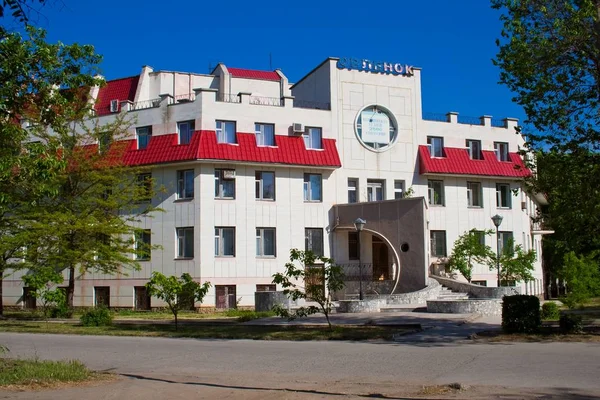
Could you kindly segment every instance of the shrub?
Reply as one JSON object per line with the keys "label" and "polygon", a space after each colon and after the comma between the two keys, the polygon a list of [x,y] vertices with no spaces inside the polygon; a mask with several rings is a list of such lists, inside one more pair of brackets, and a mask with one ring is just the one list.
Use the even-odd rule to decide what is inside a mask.
{"label": "shrub", "polygon": [[50,309],[48,314],[50,318],[72,318],[73,314],[73,310],[70,308],[65,304],[62,304],[57,306]]}
{"label": "shrub", "polygon": [[504,296],[502,307],[502,327],[505,332],[510,333],[529,333],[538,331],[541,326],[540,307],[539,299],[535,296],[523,295],[515,295],[513,296]]}
{"label": "shrub", "polygon": [[583,330],[583,320],[580,315],[568,314],[564,314],[560,316],[559,322],[560,330],[564,334],[573,333],[581,333]]}
{"label": "shrub", "polygon": [[107,326],[112,324],[113,316],[111,312],[105,306],[100,306],[95,308],[85,311],[81,317],[80,320],[83,326]]}
{"label": "shrub", "polygon": [[556,303],[552,302],[547,302],[542,305],[541,314],[541,319],[544,320],[558,320],[560,316],[560,312],[558,307]]}

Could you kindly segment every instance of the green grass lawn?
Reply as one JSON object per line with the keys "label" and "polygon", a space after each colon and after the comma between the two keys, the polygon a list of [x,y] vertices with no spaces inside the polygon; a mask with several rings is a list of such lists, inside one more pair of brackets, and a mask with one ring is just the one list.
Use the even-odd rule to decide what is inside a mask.
{"label": "green grass lawn", "polygon": [[0,358],[0,387],[21,386],[40,386],[42,387],[53,386],[60,383],[82,382],[98,378],[100,375],[91,371],[78,361],[53,361],[25,360]]}
{"label": "green grass lawn", "polygon": [[404,334],[415,330],[415,326],[388,327],[384,326],[336,326],[331,332],[327,327],[321,326],[257,326],[243,325],[234,323],[228,324],[188,326],[182,325],[177,332],[172,324],[145,324],[141,325],[121,323],[102,327],[84,327],[80,325],[37,321],[0,321],[0,332],[39,333],[91,335],[128,336],[179,337],[206,339],[210,338],[223,339],[287,340],[299,341],[312,340],[391,340],[395,334]]}

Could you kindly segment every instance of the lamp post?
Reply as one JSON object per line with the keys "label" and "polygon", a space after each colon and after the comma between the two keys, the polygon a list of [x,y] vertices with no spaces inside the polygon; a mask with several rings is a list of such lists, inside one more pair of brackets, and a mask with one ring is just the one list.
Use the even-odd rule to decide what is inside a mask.
{"label": "lamp post", "polygon": [[361,233],[367,221],[361,218],[357,218],[354,222],[354,226],[358,234],[358,241],[359,267],[359,275],[360,273],[359,282],[359,300],[363,300],[363,288],[362,284],[363,276],[362,272],[361,251]]}
{"label": "lamp post", "polygon": [[503,217],[497,214],[492,217],[491,218],[496,228],[497,246],[496,260],[497,274],[497,286],[500,287],[500,246],[499,227],[502,223]]}

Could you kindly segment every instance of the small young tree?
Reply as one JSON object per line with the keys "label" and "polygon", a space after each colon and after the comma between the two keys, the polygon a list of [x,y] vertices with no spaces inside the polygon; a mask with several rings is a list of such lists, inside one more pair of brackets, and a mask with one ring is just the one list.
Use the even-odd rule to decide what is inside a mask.
{"label": "small young tree", "polygon": [[482,231],[477,231],[473,229],[462,234],[454,243],[453,249],[447,265],[450,271],[457,271],[461,273],[470,284],[475,263],[487,264],[491,258],[494,258],[494,254],[490,247],[485,244],[484,237],[492,234],[492,230]]}
{"label": "small young tree", "polygon": [[[298,308],[293,312],[279,305],[275,306],[273,310],[276,314],[289,320],[293,320],[298,317],[303,317],[321,312],[325,315],[330,331],[332,327],[330,317],[332,302],[331,293],[340,290],[345,286],[343,272],[341,267],[334,264],[333,260],[328,258],[314,255],[311,251],[303,251],[296,249],[290,249],[290,260],[285,266],[285,272],[273,274],[273,283],[280,285],[284,288],[283,292],[292,300],[305,299],[317,303],[318,307],[313,305]],[[298,268],[295,262],[299,262],[302,266]]]}
{"label": "small young tree", "polygon": [[594,296],[600,295],[600,272],[596,257],[594,255],[588,256],[578,256],[573,252],[569,252],[564,257],[564,261],[562,266],[558,272],[559,277],[566,282],[568,293],[560,300],[570,308],[574,308]]}
{"label": "small young tree", "polygon": [[211,282],[205,282],[201,284],[197,282],[187,273],[183,273],[180,278],[173,276],[168,277],[158,271],[154,271],[151,276],[150,280],[146,285],[149,295],[156,297],[166,302],[169,309],[174,314],[175,324],[175,329],[178,330],[178,312],[185,309],[195,302],[202,302],[209,289],[211,286]]}
{"label": "small young tree", "polygon": [[[534,269],[533,265],[536,259],[536,254],[534,250],[524,251],[521,245],[514,245],[512,238],[502,250],[499,258],[500,268],[500,276],[501,282],[518,281],[528,282],[534,279],[532,273]],[[490,270],[496,270],[496,258],[494,257],[488,260]]]}
{"label": "small young tree", "polygon": [[[36,273],[24,275],[22,279],[27,286],[31,288],[36,299],[40,300],[43,313],[46,319],[53,314],[57,314],[51,316],[63,316],[68,313],[66,305],[66,296],[65,291],[54,286],[62,283],[64,279],[61,274],[50,268],[38,269]],[[52,312],[56,309],[60,312]]]}

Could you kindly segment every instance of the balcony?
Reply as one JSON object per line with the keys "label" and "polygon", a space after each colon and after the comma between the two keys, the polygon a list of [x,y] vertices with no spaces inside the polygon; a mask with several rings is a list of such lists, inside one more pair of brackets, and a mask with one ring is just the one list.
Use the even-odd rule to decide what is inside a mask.
{"label": "balcony", "polygon": [[530,220],[530,229],[532,233],[544,235],[545,234],[551,234],[555,232],[545,223],[545,222],[543,218],[535,218],[531,217]]}

